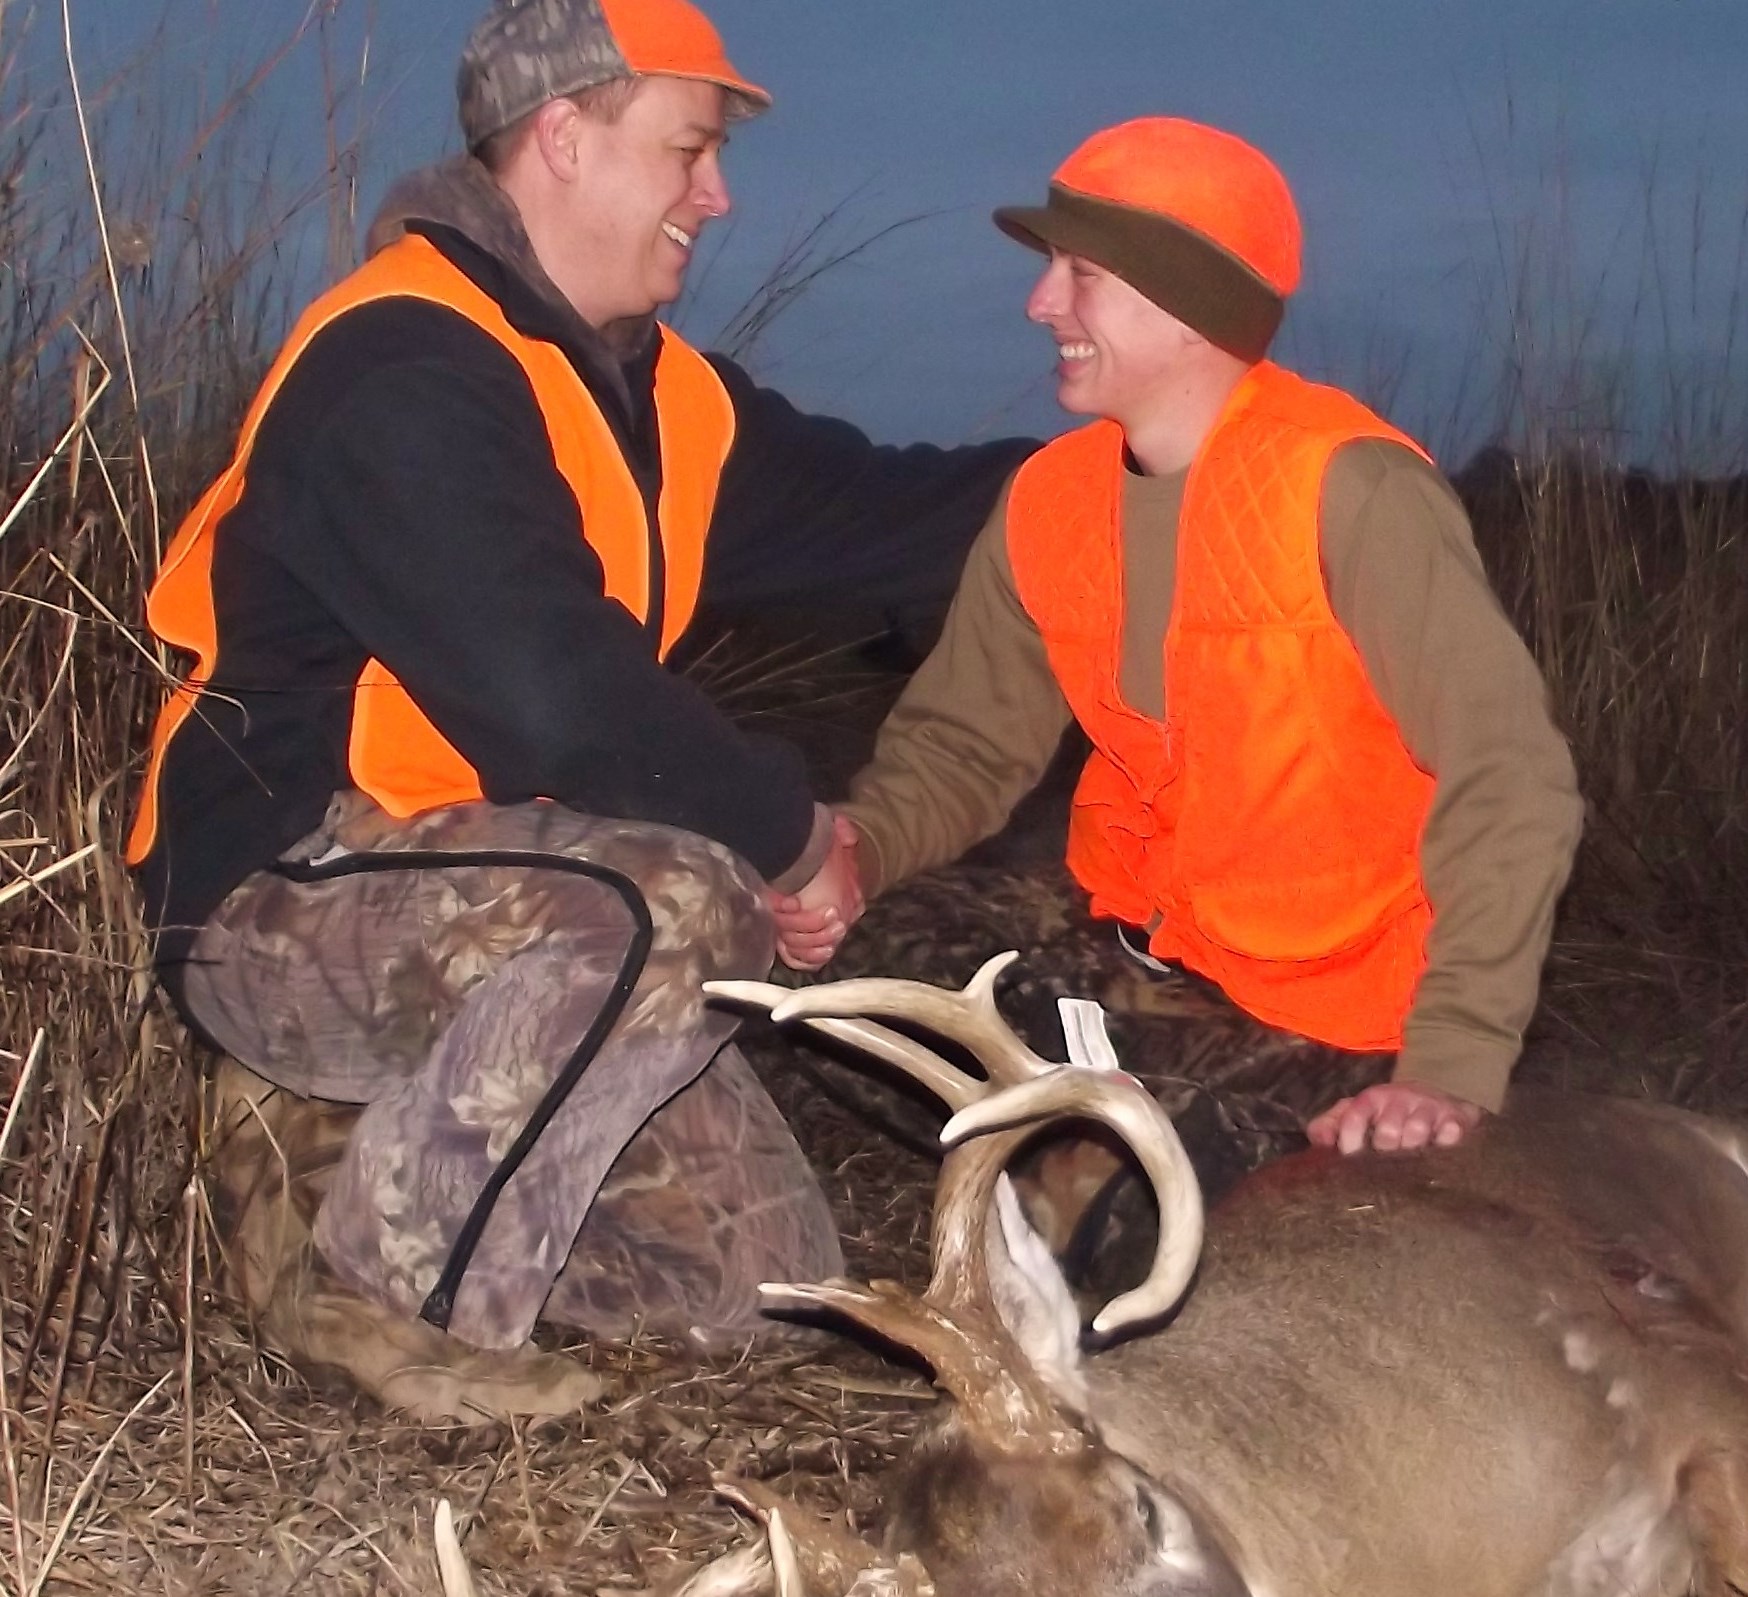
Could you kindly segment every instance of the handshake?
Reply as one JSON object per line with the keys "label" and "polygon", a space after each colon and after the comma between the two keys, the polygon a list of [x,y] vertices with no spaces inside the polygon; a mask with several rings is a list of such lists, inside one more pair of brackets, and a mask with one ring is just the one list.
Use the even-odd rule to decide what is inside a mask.
{"label": "handshake", "polygon": [[767,888],[766,897],[777,927],[777,956],[791,969],[814,972],[830,961],[851,926],[862,916],[865,906],[856,857],[860,835],[854,825],[842,815],[833,815],[831,848],[814,876],[796,893],[783,893]]}

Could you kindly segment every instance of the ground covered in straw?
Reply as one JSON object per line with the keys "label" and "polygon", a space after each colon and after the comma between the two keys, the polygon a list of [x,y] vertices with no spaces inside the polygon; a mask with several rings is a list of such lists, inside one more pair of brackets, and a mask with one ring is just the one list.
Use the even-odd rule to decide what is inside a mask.
{"label": "ground covered in straw", "polygon": [[[868,1514],[880,1465],[929,1401],[925,1382],[830,1341],[707,1357],[678,1345],[605,1343],[575,1351],[604,1381],[600,1404],[568,1421],[445,1428],[404,1424],[342,1388],[289,1372],[256,1347],[224,1301],[200,1293],[189,1383],[180,1340],[140,1343],[72,1384],[55,1425],[50,1479],[19,1481],[27,1521],[6,1562],[31,1577],[14,1589],[51,1592],[276,1593],[440,1592],[430,1530],[437,1501],[454,1504],[481,1591],[534,1594],[644,1592],[742,1533],[709,1485],[715,1469],[801,1482],[807,1496],[831,1504],[853,1500]],[[859,1268],[915,1241],[925,1163],[910,1160],[915,1186],[877,1196],[875,1182],[853,1180],[857,1154],[846,1149],[839,1191],[861,1188],[860,1207],[848,1206]],[[43,1454],[42,1394],[26,1390],[14,1414],[8,1461],[29,1473]]]}
{"label": "ground covered in straw", "polygon": [[[656,1341],[575,1348],[604,1383],[599,1405],[568,1420],[467,1428],[410,1426],[312,1372],[290,1371],[259,1347],[216,1285],[200,1219],[199,1163],[176,1137],[190,1095],[170,1088],[170,1112],[141,1103],[135,1088],[86,1107],[115,1132],[78,1125],[77,1102],[48,1083],[46,1100],[60,1149],[87,1148],[57,1180],[8,1179],[3,1492],[0,1496],[0,1582],[15,1593],[441,1592],[430,1527],[439,1500],[452,1503],[482,1593],[659,1593],[680,1573],[747,1536],[748,1528],[711,1490],[714,1471],[747,1474],[877,1531],[881,1470],[933,1400],[925,1380],[875,1353],[829,1336],[711,1355]],[[1291,1142],[1307,1106],[1340,1084],[1307,1080],[1293,1053],[1237,1019],[1204,988],[1141,979],[1085,915],[1055,856],[1066,789],[1059,776],[995,845],[882,901],[847,945],[834,974],[885,973],[959,984],[991,953],[1016,946],[1024,956],[1004,995],[1010,1014],[1041,1048],[1060,1049],[1051,1013],[1057,995],[1092,994],[1108,1004],[1118,1045],[1175,1109],[1211,1188]],[[1748,1005],[1702,959],[1662,957],[1620,924],[1566,924],[1524,1072],[1540,1078],[1747,1111]],[[801,1131],[843,1217],[852,1272],[920,1281],[925,1271],[933,1113],[826,1053],[754,1024],[748,1050]],[[827,779],[856,758],[891,681],[849,674],[806,736]],[[173,1076],[201,1061],[167,1030],[146,1048]],[[141,1146],[127,1132],[155,1114],[164,1142]],[[150,1170],[117,1171],[123,1150]],[[125,1175],[138,1212],[116,1202]],[[163,1028],[147,1008],[128,1024]]]}

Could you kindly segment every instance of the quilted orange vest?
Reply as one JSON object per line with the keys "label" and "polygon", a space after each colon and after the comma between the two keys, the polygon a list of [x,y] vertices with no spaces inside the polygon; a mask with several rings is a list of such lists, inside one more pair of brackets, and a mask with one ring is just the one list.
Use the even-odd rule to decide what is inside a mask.
{"label": "quilted orange vest", "polygon": [[1337,447],[1363,437],[1415,445],[1353,399],[1263,362],[1242,380],[1190,468],[1180,520],[1175,601],[1163,648],[1168,710],[1164,724],[1129,707],[1119,693],[1123,592],[1121,520],[1124,438],[1116,423],[1101,421],[1056,441],[1021,467],[1011,495],[1007,534],[1019,595],[1040,630],[1058,681],[1096,748],[1076,789],[1067,860],[1098,914],[1152,928],[1151,952],[1206,975],[1260,1020],[1348,1050],[1396,1049],[1422,968],[1431,919],[1417,854],[1434,784],[1414,763],[1329,604],[1319,558],[1318,505],[1327,464]]}
{"label": "quilted orange vest", "polygon": [[[496,338],[523,366],[547,426],[557,465],[578,501],[582,532],[604,568],[606,593],[642,621],[650,614],[649,530],[643,497],[604,415],[565,355],[551,344],[526,338],[511,327],[498,305],[424,239],[409,235],[383,251],[311,306],[295,327],[246,417],[235,457],[179,528],[148,600],[148,622],[160,640],[196,655],[195,664],[160,714],[126,857],[137,865],[153,847],[158,823],[158,782],[169,741],[194,709],[217,661],[218,641],[211,578],[214,544],[224,517],[242,497],[249,457],[266,411],[296,361],[327,324],[356,306],[392,296],[415,297],[450,307]],[[664,552],[663,634],[658,649],[664,657],[691,620],[701,583],[705,543],[723,463],[734,438],[734,413],[726,389],[705,360],[664,327],[654,386],[663,468],[658,524]],[[351,781],[388,812],[399,817],[482,797],[478,774],[433,726],[383,664],[370,660],[355,687],[348,756]]]}

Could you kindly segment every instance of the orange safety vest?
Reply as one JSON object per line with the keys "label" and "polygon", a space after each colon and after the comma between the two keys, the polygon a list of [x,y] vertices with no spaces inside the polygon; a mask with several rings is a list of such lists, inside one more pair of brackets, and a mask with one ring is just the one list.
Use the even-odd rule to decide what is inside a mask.
{"label": "orange safety vest", "polygon": [[1007,534],[1019,596],[1038,627],[1067,700],[1096,747],[1075,793],[1067,860],[1097,914],[1152,927],[1150,951],[1213,978],[1241,1007],[1266,1022],[1353,1051],[1395,1049],[1423,967],[1431,913],[1420,874],[1418,845],[1434,791],[1369,682],[1359,653],[1332,613],[1321,569],[1318,513],[1324,474],[1335,449],[1357,438],[1384,438],[1424,452],[1350,397],[1263,362],[1243,379],[1190,467],[1180,519],[1174,606],[1163,647],[1168,708],[1164,725],[1124,704],[1119,690],[1123,595],[1121,516],[1125,441],[1117,424],[1103,420],[1054,442],[1021,467],[1011,494]]}
{"label": "orange safety vest", "polygon": [[[247,415],[234,459],[182,523],[148,599],[149,624],[163,642],[195,654],[196,662],[160,714],[126,858],[138,865],[153,848],[158,829],[158,782],[171,738],[192,712],[217,663],[218,641],[211,577],[215,541],[224,518],[242,497],[250,454],[267,410],[297,360],[326,325],[358,306],[388,297],[414,297],[450,307],[492,335],[523,367],[547,426],[556,462],[577,500],[582,534],[602,562],[606,594],[644,622],[650,611],[649,527],[643,497],[599,406],[565,355],[552,344],[527,338],[511,327],[499,306],[426,240],[408,234],[316,301],[298,322]],[[724,462],[734,439],[735,417],[727,391],[705,359],[663,326],[654,388],[663,468],[658,517],[664,555],[663,634],[657,649],[664,659],[693,616],[701,583],[706,538]],[[348,755],[350,780],[389,813],[399,817],[483,797],[478,774],[435,728],[383,664],[371,659],[356,682]]]}

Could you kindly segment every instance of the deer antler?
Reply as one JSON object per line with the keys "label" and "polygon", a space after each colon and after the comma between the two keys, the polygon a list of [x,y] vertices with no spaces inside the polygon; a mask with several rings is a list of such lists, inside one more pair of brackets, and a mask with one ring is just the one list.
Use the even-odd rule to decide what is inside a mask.
{"label": "deer antler", "polygon": [[[770,1597],[774,1589],[772,1561],[768,1543],[743,1546],[714,1560],[671,1591],[670,1597]],[[776,1587],[776,1597],[788,1596]],[[803,1587],[800,1597],[807,1597]]]}
{"label": "deer antler", "polygon": [[[923,1085],[955,1112],[981,1100],[989,1091],[988,1083],[962,1072],[927,1047],[890,1028],[845,1016],[807,1015],[804,1022],[814,1031],[847,1043],[870,1056],[894,1065]],[[706,981],[703,990],[711,996],[762,1007],[776,1016],[778,1009],[795,996],[794,989],[766,982],[735,980]]]}
{"label": "deer antler", "polygon": [[[1046,1075],[1005,1089],[955,1114],[942,1129],[942,1143],[955,1148],[971,1137],[1063,1116],[1093,1118],[1113,1130],[1134,1153],[1155,1190],[1160,1217],[1155,1259],[1144,1282],[1107,1304],[1093,1320],[1094,1331],[1108,1335],[1165,1314],[1176,1304],[1194,1273],[1203,1238],[1203,1210],[1199,1182],[1170,1121],[1140,1081],[1126,1074],[1058,1065]],[[1092,1086],[1097,1088],[1096,1101],[1088,1097]]]}
{"label": "deer antler", "polygon": [[[990,1082],[1010,1085],[1048,1073],[1059,1067],[1035,1054],[1002,1017],[994,997],[995,980],[1018,959],[1018,952],[1010,950],[987,960],[960,992],[925,983],[885,978],[852,979],[784,991],[784,999],[771,1010],[776,1023],[822,1016],[880,1016],[913,1022],[966,1047],[989,1073]],[[986,1085],[955,1071],[960,1080],[975,1085],[978,1098],[988,1093]]]}
{"label": "deer antler", "polygon": [[[706,992],[769,1006],[774,1021],[799,1020],[896,1064],[939,1095],[955,1113],[943,1132],[943,1142],[955,1148],[967,1139],[1056,1117],[1085,1118],[1108,1126],[1133,1150],[1154,1187],[1161,1217],[1158,1247],[1146,1281],[1106,1306],[1093,1322],[1100,1333],[1116,1332],[1166,1312],[1181,1295],[1195,1269],[1203,1234],[1200,1186],[1170,1121],[1138,1081],[1120,1072],[1094,1071],[1047,1061],[1032,1051],[1002,1017],[993,996],[997,978],[1019,955],[1011,951],[988,960],[961,992],[904,980],[858,979],[793,990],[760,983],[707,983]],[[988,1303],[987,1268],[981,1241],[996,1178],[1016,1143],[998,1137],[971,1163],[949,1159],[937,1200],[930,1302],[950,1312]],[[989,1082],[977,1081],[910,1038],[860,1018],[873,1015],[916,1022],[967,1048],[989,1073]]]}
{"label": "deer antler", "polygon": [[814,1597],[935,1597],[934,1587],[915,1558],[905,1554],[896,1563],[880,1554],[872,1545],[758,1483],[720,1475],[713,1481],[718,1492],[764,1524],[767,1543],[738,1549],[701,1570],[674,1593],[675,1597]]}
{"label": "deer antler", "polygon": [[1052,1395],[1019,1350],[989,1303],[945,1305],[937,1301],[933,1286],[922,1299],[892,1281],[866,1286],[835,1282],[822,1284],[774,1283],[761,1286],[761,1299],[767,1308],[801,1309],[824,1308],[915,1353],[933,1369],[938,1383],[952,1394],[969,1429],[997,1441],[1005,1450],[1064,1455],[1085,1448],[1085,1432],[1060,1417]]}
{"label": "deer antler", "polygon": [[[1062,1411],[1042,1376],[1021,1350],[1000,1314],[990,1273],[996,1191],[1005,1169],[1037,1120],[1067,1114],[1107,1124],[1135,1150],[1157,1191],[1162,1218],[1160,1244],[1146,1282],[1105,1308],[1094,1323],[1100,1331],[1114,1330],[1162,1312],[1177,1300],[1194,1269],[1201,1243],[1200,1189],[1169,1120],[1139,1083],[1123,1074],[1055,1064],[1036,1055],[1005,1023],[994,1001],[994,981],[1016,956],[1009,953],[987,962],[962,993],[906,981],[858,980],[794,990],[761,983],[706,983],[707,993],[769,1006],[776,1020],[796,1019],[892,1062],[935,1091],[955,1109],[934,1210],[932,1282],[921,1299],[890,1284],[868,1289],[848,1283],[765,1285],[761,1297],[772,1308],[827,1308],[920,1355],[958,1403],[967,1427],[1003,1450],[1068,1454],[1086,1446],[1085,1434]],[[989,1073],[988,1081],[970,1076],[907,1036],[860,1017],[872,1013],[922,1023],[968,1048]]]}

